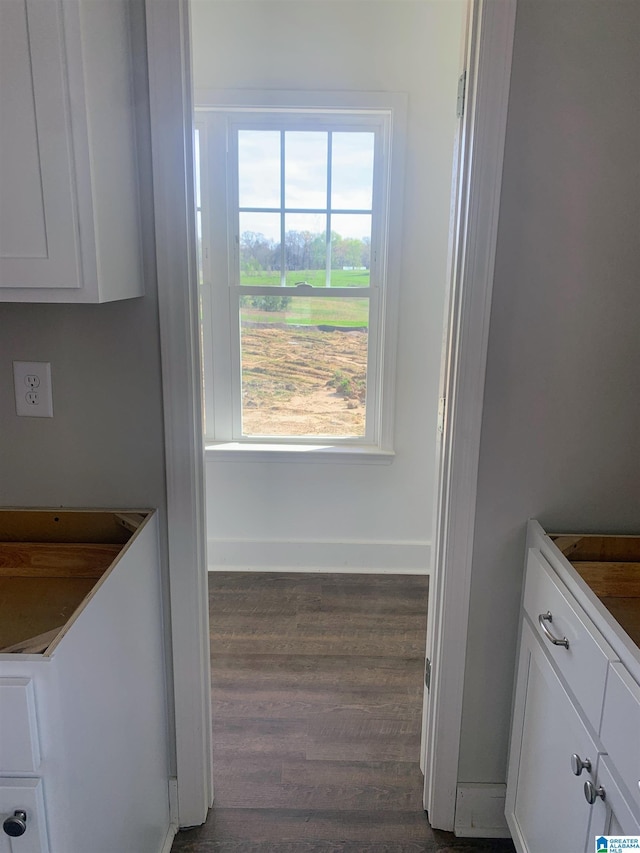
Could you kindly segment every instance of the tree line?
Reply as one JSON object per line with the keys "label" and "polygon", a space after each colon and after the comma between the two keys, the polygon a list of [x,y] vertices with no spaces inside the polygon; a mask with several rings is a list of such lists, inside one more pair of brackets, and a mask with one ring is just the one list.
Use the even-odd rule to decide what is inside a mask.
{"label": "tree line", "polygon": [[[324,233],[291,230],[285,233],[285,268],[292,271],[322,269],[326,269],[326,237]],[[245,231],[240,238],[240,261],[241,271],[246,274],[280,270],[281,260],[281,242],[269,239],[260,233]],[[331,269],[356,268],[370,268],[370,238],[345,238],[333,231],[331,237]]]}

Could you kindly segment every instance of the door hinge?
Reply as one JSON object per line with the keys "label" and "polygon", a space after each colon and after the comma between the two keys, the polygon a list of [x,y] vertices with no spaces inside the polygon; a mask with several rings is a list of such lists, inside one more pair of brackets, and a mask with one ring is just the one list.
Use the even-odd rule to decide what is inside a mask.
{"label": "door hinge", "polygon": [[457,117],[460,118],[464,115],[466,91],[466,69],[461,75],[458,82],[457,101]]}
{"label": "door hinge", "polygon": [[429,658],[426,658],[425,661],[425,678],[424,676],[426,690],[429,690],[430,686],[431,676],[431,663]]}
{"label": "door hinge", "polygon": [[445,420],[446,408],[446,399],[444,396],[439,398],[438,405],[438,414],[437,429],[440,434],[444,433]]}

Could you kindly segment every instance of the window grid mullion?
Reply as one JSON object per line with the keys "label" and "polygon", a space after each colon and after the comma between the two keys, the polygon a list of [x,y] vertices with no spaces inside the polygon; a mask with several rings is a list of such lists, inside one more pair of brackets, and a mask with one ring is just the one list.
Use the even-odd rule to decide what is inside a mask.
{"label": "window grid mullion", "polygon": [[[287,295],[292,297],[309,298],[347,298],[351,299],[360,298],[370,298],[373,290],[369,287],[333,287],[328,290],[324,287],[310,287],[300,290],[293,286],[287,286]],[[240,285],[232,285],[229,289],[246,296],[255,295],[281,295],[281,285],[254,285],[242,284]]]}
{"label": "window grid mullion", "polygon": [[327,157],[327,195],[326,202],[327,206],[326,219],[326,266],[325,287],[331,287],[331,229],[332,175],[332,132],[328,130]]}
{"label": "window grid mullion", "polygon": [[280,229],[281,243],[280,247],[281,267],[281,272],[280,281],[281,286],[286,286],[286,262],[285,233],[285,131],[281,129],[280,136],[280,198]]}
{"label": "window grid mullion", "polygon": [[307,214],[325,214],[329,212],[333,214],[347,214],[372,215],[372,208],[367,209],[361,208],[356,209],[342,208],[331,208],[327,207],[319,208],[300,208],[286,207],[282,208],[238,207],[239,213],[278,213],[284,209],[286,213]]}

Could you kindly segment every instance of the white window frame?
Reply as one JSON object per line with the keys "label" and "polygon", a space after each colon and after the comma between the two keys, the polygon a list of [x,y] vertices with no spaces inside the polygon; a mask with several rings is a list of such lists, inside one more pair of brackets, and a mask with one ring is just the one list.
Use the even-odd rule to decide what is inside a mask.
{"label": "white window frame", "polygon": [[[262,454],[266,460],[303,454],[305,460],[340,458],[350,461],[383,461],[393,456],[396,336],[402,236],[401,222],[407,97],[396,93],[343,93],[195,90],[195,126],[199,130],[201,183],[208,189],[201,194],[202,238],[202,268],[201,301],[207,458],[246,458],[247,451]],[[240,435],[240,381],[239,297],[249,289],[238,282],[239,248],[234,238],[238,236],[237,159],[234,148],[238,128],[282,128],[286,130],[303,129],[367,130],[376,133],[371,244],[372,248],[369,288],[314,289],[314,299],[330,295],[369,298],[369,338],[368,347],[366,433],[364,437],[305,437],[291,436],[248,437]],[[287,294],[303,296],[308,294],[288,287]],[[211,162],[225,163],[225,168],[210,170]],[[272,287],[264,287],[265,293],[273,293]],[[260,289],[251,285],[251,294]]]}

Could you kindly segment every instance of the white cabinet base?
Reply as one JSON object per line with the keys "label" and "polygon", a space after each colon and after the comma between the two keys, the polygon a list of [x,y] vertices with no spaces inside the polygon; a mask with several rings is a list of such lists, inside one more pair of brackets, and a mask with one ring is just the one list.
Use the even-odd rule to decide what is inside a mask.
{"label": "white cabinet base", "polygon": [[602,603],[613,597],[635,608],[633,591],[640,560],[640,537],[572,535],[547,536],[536,521],[529,524],[519,655],[513,713],[507,786],[506,815],[518,853],[592,853],[596,837],[610,835],[640,835],[640,798],[637,787],[639,778],[640,651],[622,626],[604,612]]}
{"label": "white cabinet base", "polygon": [[[27,812],[34,810],[33,850],[47,851],[44,814],[50,853],[160,853],[171,828],[169,758],[170,750],[157,515],[153,512],[0,510],[0,578],[5,581],[0,608],[0,625],[10,650],[25,637],[6,637],[7,624],[15,633],[30,629],[37,640],[45,629],[40,620],[53,618],[54,636],[42,653],[0,652],[0,782],[7,797],[0,810],[0,822],[26,805],[24,797],[32,790]],[[35,592],[31,624],[10,619],[6,603],[26,597],[24,579]],[[60,612],[60,588],[67,594],[80,588],[81,598],[61,626],[55,624]],[[7,838],[0,830],[0,853],[33,853],[26,834],[7,847]]]}

